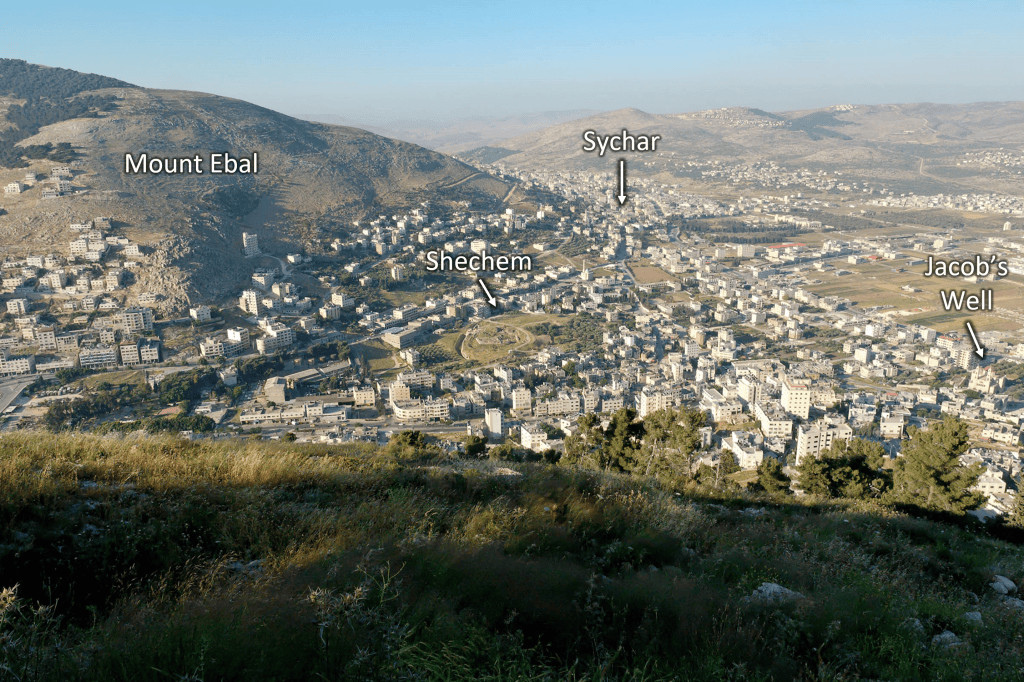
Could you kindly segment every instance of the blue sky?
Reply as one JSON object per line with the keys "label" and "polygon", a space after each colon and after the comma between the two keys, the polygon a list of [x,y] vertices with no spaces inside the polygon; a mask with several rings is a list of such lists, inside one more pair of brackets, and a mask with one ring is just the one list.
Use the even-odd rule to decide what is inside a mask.
{"label": "blue sky", "polygon": [[542,111],[634,107],[662,114],[726,106],[750,106],[779,111],[846,103],[951,102],[1024,99],[1024,59],[1018,37],[1024,14],[1024,1],[924,2],[897,0],[885,2],[535,2],[454,2],[438,4],[384,0],[364,3],[242,2],[195,3],[75,2],[58,5],[19,3],[5,6],[0,33],[0,56],[108,75],[145,86],[205,91],[248,100],[289,114],[342,115],[366,123],[398,119],[452,120],[473,116],[499,116]]}

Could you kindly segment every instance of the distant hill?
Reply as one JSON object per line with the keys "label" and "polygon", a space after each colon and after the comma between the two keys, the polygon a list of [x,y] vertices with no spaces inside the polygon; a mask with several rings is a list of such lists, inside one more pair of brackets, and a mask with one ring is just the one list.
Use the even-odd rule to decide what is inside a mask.
{"label": "distant hill", "polygon": [[494,163],[509,156],[519,153],[517,150],[498,147],[492,147],[488,146],[478,148],[471,151],[460,154],[460,157],[470,163],[478,163],[487,164]]}
{"label": "distant hill", "polygon": [[583,118],[598,113],[594,110],[580,109],[580,110],[536,112],[506,116],[477,116],[444,121],[428,120],[401,120],[379,121],[370,126],[345,117],[333,115],[303,115],[310,120],[359,127],[385,136],[410,142],[444,153],[460,153],[491,144],[497,141],[543,129],[564,122]]}
{"label": "distant hill", "polygon": [[[731,108],[680,114],[653,114],[633,109],[618,110],[560,124],[494,143],[484,148],[460,153],[460,158],[488,164],[493,158],[508,166],[534,170],[608,170],[610,157],[582,151],[582,133],[590,128],[604,135],[621,132],[661,134],[657,154],[615,154],[645,163],[633,167],[633,172],[649,175],[665,174],[665,178],[682,172],[687,161],[747,162],[766,159],[794,167],[836,170],[857,177],[870,177],[885,180],[926,178],[934,187],[953,189],[985,186],[985,182],[967,178],[965,170],[956,168],[957,156],[967,151],[1005,146],[1019,152],[1024,138],[1024,102],[997,102],[951,105],[925,103],[882,105],[841,105],[813,110],[771,113],[753,108]],[[997,191],[1012,192],[1024,189],[1009,181],[991,185]],[[499,159],[490,151],[496,148],[504,151]],[[932,170],[923,173],[922,161]]]}
{"label": "distant hill", "polygon": [[[0,105],[6,127],[2,134],[13,153],[0,163],[0,181],[5,183],[23,178],[26,164],[47,173],[49,166],[37,160],[73,160],[74,184],[89,191],[54,202],[31,201],[31,193],[5,206],[9,214],[0,217],[0,229],[9,254],[32,253],[66,242],[68,221],[108,215],[129,228],[135,239],[155,246],[156,271],[142,273],[140,285],[164,294],[166,307],[180,310],[189,300],[230,295],[247,281],[253,265],[242,260],[241,231],[257,232],[266,251],[276,254],[322,249],[332,238],[349,234],[354,219],[417,206],[428,199],[439,208],[447,202],[466,202],[477,210],[496,210],[511,188],[505,183],[443,154],[353,128],[306,122],[246,102],[203,93],[140,88],[114,79],[6,60],[0,70],[0,92],[9,92]],[[237,156],[259,153],[260,169],[258,176],[202,175],[151,176],[124,174],[124,154],[145,152],[154,156],[187,156],[227,151]]]}

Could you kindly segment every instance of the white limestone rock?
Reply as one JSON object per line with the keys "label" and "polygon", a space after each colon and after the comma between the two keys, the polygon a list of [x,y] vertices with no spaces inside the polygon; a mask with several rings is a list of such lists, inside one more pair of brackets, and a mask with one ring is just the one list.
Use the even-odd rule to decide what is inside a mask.
{"label": "white limestone rock", "polygon": [[963,644],[953,632],[947,630],[932,638],[932,645],[947,648],[962,646]]}
{"label": "white limestone rock", "polygon": [[788,589],[780,585],[769,582],[763,582],[747,599],[752,601],[764,603],[783,603],[790,602],[805,598],[805,596],[797,592]]}
{"label": "white limestone rock", "polygon": [[1001,595],[1006,595],[1014,593],[1017,591],[1017,586],[1009,579],[1004,576],[999,575],[995,575],[990,586],[992,590]]}

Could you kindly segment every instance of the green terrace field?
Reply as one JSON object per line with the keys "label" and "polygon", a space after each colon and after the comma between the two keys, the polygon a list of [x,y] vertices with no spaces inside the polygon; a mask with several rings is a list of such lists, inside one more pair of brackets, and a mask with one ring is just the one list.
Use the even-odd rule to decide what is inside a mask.
{"label": "green terrace field", "polygon": [[[369,445],[319,446],[243,440],[194,443],[178,439],[23,433],[0,436],[0,679],[73,682],[145,680],[412,680],[727,681],[892,680],[970,682],[1022,680],[1024,616],[989,587],[996,573],[1024,582],[1021,546],[988,537],[970,524],[913,518],[876,503],[775,497],[733,487],[726,493],[699,486],[675,487],[659,479],[535,462],[452,459],[428,442],[410,437],[382,450]],[[793,591],[777,601],[757,596],[769,582]],[[931,643],[945,630],[956,634],[956,646]]]}

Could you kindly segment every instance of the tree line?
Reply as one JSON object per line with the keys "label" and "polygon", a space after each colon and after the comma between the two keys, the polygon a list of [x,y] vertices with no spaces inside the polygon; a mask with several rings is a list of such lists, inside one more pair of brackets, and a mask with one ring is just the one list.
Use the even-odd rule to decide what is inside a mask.
{"label": "tree line", "polygon": [[37,145],[21,148],[16,144],[34,135],[43,127],[75,118],[96,117],[100,112],[112,110],[116,106],[114,96],[81,95],[82,92],[113,87],[135,87],[122,81],[92,74],[82,74],[71,70],[55,68],[43,68],[18,60],[2,59],[0,63],[0,93],[26,101],[22,104],[11,104],[4,117],[12,126],[0,132],[0,166],[11,168],[28,166],[26,159],[48,159],[67,163],[76,157],[69,143]]}
{"label": "tree line", "polygon": [[28,99],[40,97],[63,98],[71,97],[85,91],[119,87],[136,88],[132,84],[102,75],[81,73],[73,70],[53,67],[43,67],[15,59],[0,59],[0,92],[19,99]]}
{"label": "tree line", "polygon": [[[881,443],[858,438],[837,442],[817,457],[804,457],[796,469],[796,482],[791,481],[777,458],[765,455],[746,491],[778,496],[792,495],[794,485],[808,495],[823,499],[871,500],[908,511],[916,509],[960,516],[983,505],[987,496],[974,489],[986,467],[980,464],[963,465],[960,458],[970,446],[969,426],[957,417],[948,417],[926,429],[911,428],[901,456],[890,467]],[[740,490],[731,474],[740,470],[731,452],[723,451],[712,458],[702,451],[701,430],[706,424],[706,414],[692,407],[659,410],[639,420],[634,409],[622,408],[607,419],[592,413],[580,416],[577,430],[564,438],[563,453],[542,453],[534,458],[548,462],[654,478],[671,487],[701,486],[725,492]],[[1016,518],[1024,528],[1024,500],[1009,516],[1011,525]],[[515,446],[492,449],[492,455],[506,456],[515,452]]]}

